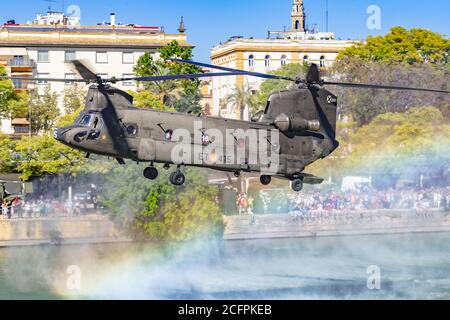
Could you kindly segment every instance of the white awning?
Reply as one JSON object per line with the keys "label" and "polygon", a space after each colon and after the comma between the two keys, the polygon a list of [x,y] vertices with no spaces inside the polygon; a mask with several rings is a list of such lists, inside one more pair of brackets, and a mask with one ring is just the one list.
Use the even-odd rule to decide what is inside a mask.
{"label": "white awning", "polygon": [[27,51],[26,48],[22,48],[6,47],[0,47],[0,56],[25,56],[27,55]]}

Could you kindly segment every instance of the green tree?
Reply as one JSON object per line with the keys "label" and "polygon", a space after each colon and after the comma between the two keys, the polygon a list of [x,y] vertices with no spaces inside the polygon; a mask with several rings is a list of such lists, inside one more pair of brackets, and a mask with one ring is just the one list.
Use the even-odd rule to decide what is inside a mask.
{"label": "green tree", "polygon": [[[193,58],[192,48],[183,48],[177,41],[173,41],[159,50],[160,59],[155,60],[151,53],[146,53],[140,57],[133,71],[139,76],[152,76],[174,74],[202,73],[201,68],[193,65],[172,62],[168,59],[175,58],[180,58],[185,60],[189,60]],[[199,87],[200,79],[184,79],[178,80],[150,83],[143,83],[146,89],[159,96],[166,105],[170,107],[174,107],[179,111],[183,111],[187,110],[197,112],[201,112]]]}
{"label": "green tree", "polygon": [[244,121],[245,112],[245,108],[248,107],[252,111],[255,101],[255,99],[250,89],[238,86],[236,86],[231,94],[226,97],[227,104],[231,103],[234,106],[235,110],[239,111],[240,119]]}
{"label": "green tree", "polygon": [[14,149],[17,161],[14,171],[22,174],[21,178],[26,181],[32,177],[39,176],[46,174],[51,174],[66,173],[75,174],[79,171],[84,160],[81,153],[58,142],[51,135],[45,135],[41,136],[35,136],[31,138],[24,138],[17,142]]}
{"label": "green tree", "polygon": [[143,90],[138,92],[131,91],[127,92],[132,95],[134,99],[134,106],[145,109],[166,110],[170,111],[174,109],[171,108],[166,106],[157,95],[151,92],[146,90]]}
{"label": "green tree", "polygon": [[[330,76],[337,81],[359,82],[425,88],[432,88],[450,90],[450,76],[448,59],[450,52],[450,40],[439,34],[425,29],[415,29],[407,30],[401,27],[393,27],[389,33],[384,36],[370,37],[364,43],[360,43],[341,52],[332,68]],[[342,88],[331,88],[339,96],[340,106],[340,112],[350,115],[361,125],[369,124],[376,116],[388,112],[403,112],[412,107],[433,105],[439,108],[447,118],[450,118],[450,104],[445,96],[441,94],[407,91],[378,90]]]}
{"label": "green tree", "polygon": [[15,119],[16,118],[28,118],[29,114],[29,106],[30,98],[27,92],[18,92],[20,93],[16,93],[14,98],[9,101],[9,107],[11,118]]}
{"label": "green tree", "polygon": [[[9,117],[11,113],[11,100],[16,100],[17,96],[14,89],[13,84],[11,80],[4,79],[0,79],[0,116],[3,117]],[[6,75],[6,71],[3,66],[0,66],[0,76],[4,76]]]}
{"label": "green tree", "polygon": [[47,132],[52,129],[54,125],[56,120],[60,114],[58,106],[58,95],[56,92],[52,92],[50,86],[46,86],[43,96],[39,96],[35,94],[30,98],[31,118],[32,129],[33,133]]}
{"label": "green tree", "polygon": [[77,83],[73,83],[75,84],[66,85],[63,92],[63,104],[64,110],[66,114],[70,114],[74,113],[81,108],[84,108],[85,104],[86,95],[87,93],[83,85]]}
{"label": "green tree", "polygon": [[10,173],[14,171],[15,165],[15,161],[18,159],[15,159],[16,156],[14,152],[15,148],[17,142],[11,139],[8,135],[0,133],[0,172],[3,173]]}
{"label": "green tree", "polygon": [[[294,85],[289,81],[269,79],[264,81],[261,85],[258,93],[254,98],[253,108],[251,110],[253,114],[259,111],[264,109],[266,107],[269,96],[273,93],[289,89]],[[288,64],[270,74],[295,78],[297,77],[304,78],[309,66],[308,64]]]}
{"label": "green tree", "polygon": [[[186,174],[189,178],[184,187],[176,188],[168,182],[169,171],[160,170],[160,177],[155,181],[151,182],[144,178],[141,173],[145,166],[142,165],[138,167],[116,167],[108,177],[106,203],[115,221],[119,224],[128,228],[137,239],[159,241],[176,241],[187,240],[195,237],[220,233],[223,229],[222,215],[216,200],[218,189],[213,187],[208,187],[203,169],[188,169]],[[133,181],[132,185],[128,181]]]}
{"label": "green tree", "polygon": [[339,54],[338,59],[342,59],[346,57],[358,57],[364,61],[413,64],[419,63],[448,64],[448,58],[450,51],[450,40],[438,33],[428,30],[415,28],[410,30],[400,27],[393,27],[389,33],[383,36],[369,36],[365,42],[358,44],[343,51]]}
{"label": "green tree", "polygon": [[314,173],[326,177],[332,176],[337,180],[348,175],[370,175],[376,180],[384,180],[389,182],[390,186],[394,186],[398,178],[403,175],[424,170],[433,170],[437,172],[446,167],[450,161],[450,136],[449,125],[445,122],[442,112],[434,107],[409,108],[406,112],[388,113],[379,115],[368,124],[358,128],[347,136],[340,138],[341,146],[332,156],[316,163],[309,168]]}
{"label": "green tree", "polygon": [[[157,96],[164,105],[170,108],[173,108],[175,100],[179,98],[182,92],[182,90],[178,81],[158,81],[154,82],[148,82],[144,84],[146,90],[153,94]],[[166,76],[172,74],[170,69],[164,65],[156,64],[155,67],[153,76]]]}
{"label": "green tree", "polygon": [[[336,61],[330,71],[329,75],[333,80],[347,82],[357,82],[373,84],[381,84],[399,86],[450,90],[450,74],[449,70],[440,65],[426,64],[417,64],[413,65],[381,62],[369,62],[356,57],[348,57]],[[327,88],[338,96],[340,114],[351,115],[361,126],[370,123],[377,115],[389,112],[403,112],[412,107],[433,105],[439,108],[446,116],[449,112],[450,104],[445,94],[430,93],[413,91],[380,90],[370,89],[335,87],[335,86]]]}

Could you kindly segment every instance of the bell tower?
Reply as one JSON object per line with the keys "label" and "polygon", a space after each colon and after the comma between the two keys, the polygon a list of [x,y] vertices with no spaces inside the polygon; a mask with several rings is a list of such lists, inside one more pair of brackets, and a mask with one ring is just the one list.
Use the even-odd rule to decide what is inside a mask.
{"label": "bell tower", "polygon": [[303,0],[294,0],[292,14],[291,13],[292,26],[291,30],[295,32],[305,32],[306,30],[305,25],[306,27],[305,19],[305,15],[303,3]]}

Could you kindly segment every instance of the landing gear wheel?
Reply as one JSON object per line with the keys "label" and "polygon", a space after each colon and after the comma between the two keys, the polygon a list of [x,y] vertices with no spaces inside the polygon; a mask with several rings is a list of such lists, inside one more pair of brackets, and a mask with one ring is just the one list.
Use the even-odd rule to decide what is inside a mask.
{"label": "landing gear wheel", "polygon": [[260,177],[260,181],[262,185],[266,185],[265,186],[270,184],[272,179],[272,177],[271,176],[263,175]]}
{"label": "landing gear wheel", "polygon": [[175,172],[170,175],[170,181],[173,185],[178,186],[182,186],[185,182],[185,177],[183,173],[179,171]]}
{"label": "landing gear wheel", "polygon": [[143,175],[144,173],[144,177],[150,180],[155,180],[158,176],[159,174],[157,169],[153,167],[149,167],[145,169]]}
{"label": "landing gear wheel", "polygon": [[298,192],[299,192],[303,190],[303,181],[300,179],[296,179],[292,181],[291,186],[293,191]]}

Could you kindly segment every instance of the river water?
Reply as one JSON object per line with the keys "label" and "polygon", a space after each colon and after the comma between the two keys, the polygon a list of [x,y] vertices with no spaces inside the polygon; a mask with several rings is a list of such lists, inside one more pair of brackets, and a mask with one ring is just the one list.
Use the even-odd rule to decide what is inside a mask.
{"label": "river water", "polygon": [[[216,242],[206,240],[174,246],[164,246],[136,244],[83,245],[54,247],[0,248],[0,299],[450,299],[450,233],[435,234],[423,234],[276,240]],[[371,278],[370,284],[380,284],[380,289],[369,290],[368,285],[368,270],[376,272]]]}

